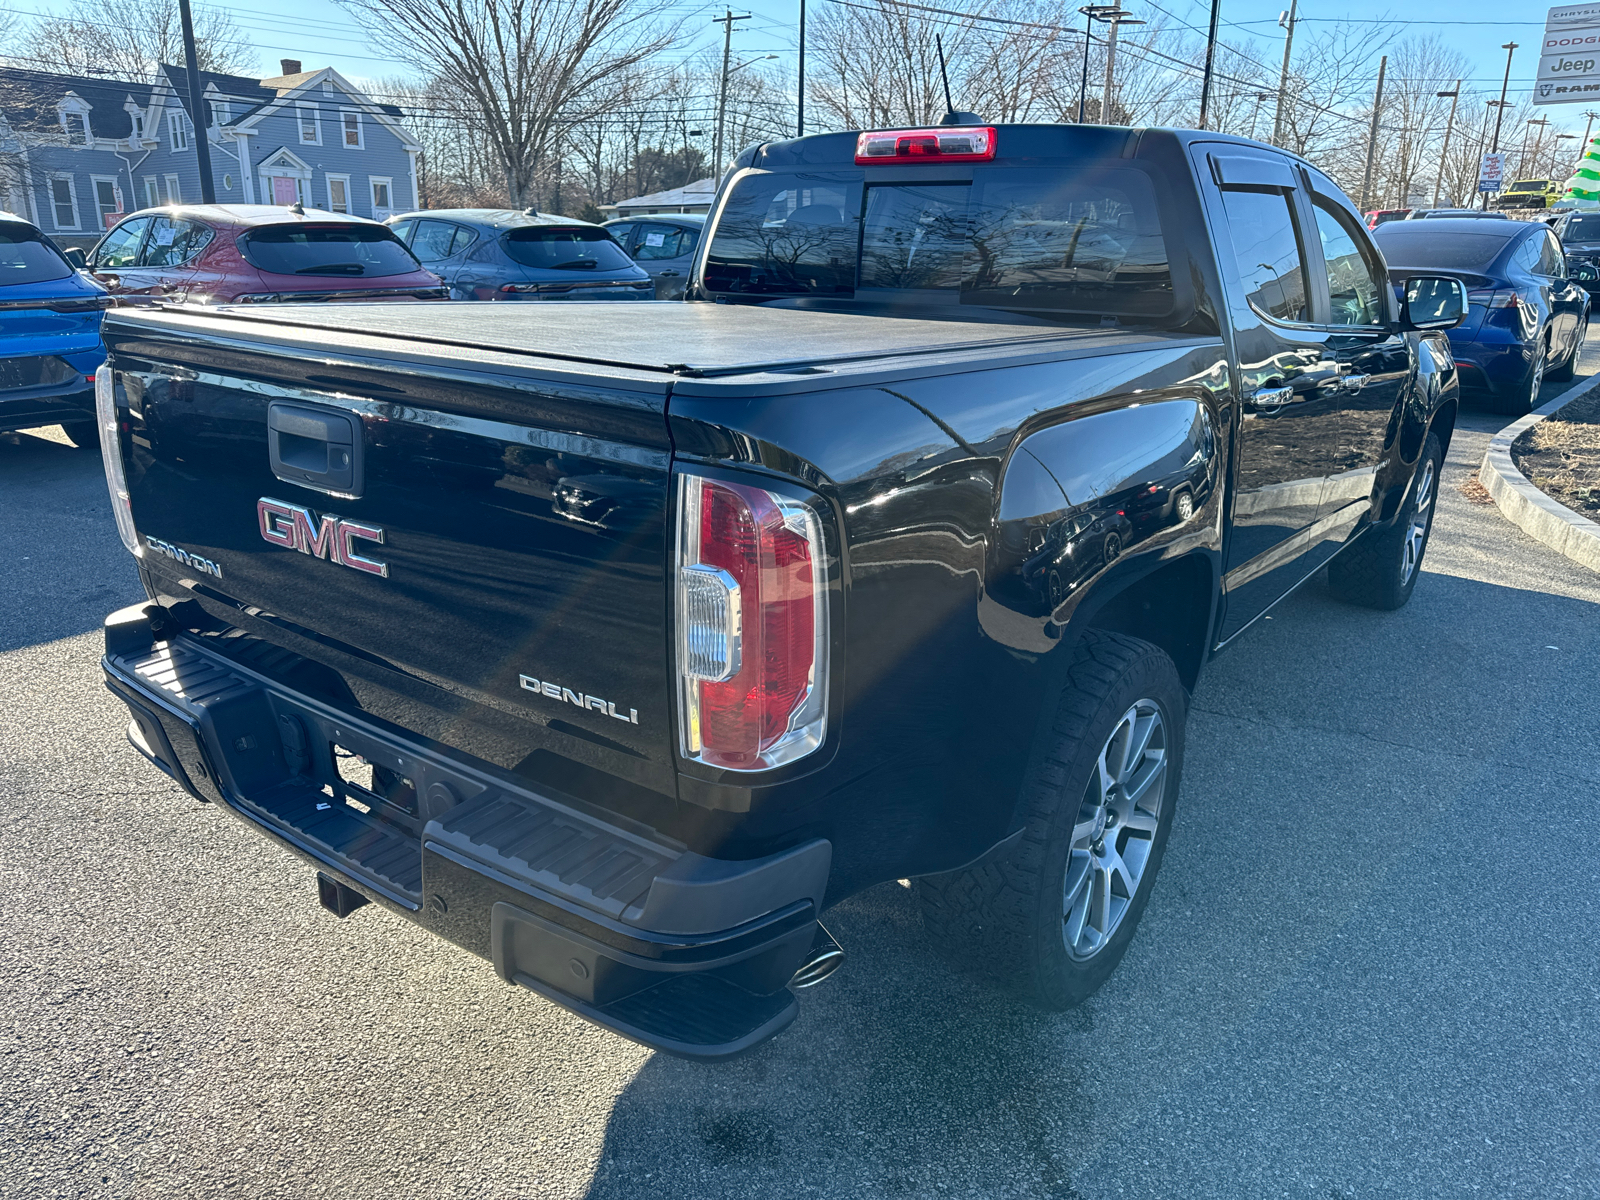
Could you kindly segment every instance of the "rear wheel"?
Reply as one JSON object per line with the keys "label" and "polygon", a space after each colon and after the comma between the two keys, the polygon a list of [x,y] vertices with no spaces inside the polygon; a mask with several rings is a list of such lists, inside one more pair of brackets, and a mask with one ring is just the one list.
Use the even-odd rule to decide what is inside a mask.
{"label": "rear wheel", "polygon": [[1172,660],[1155,645],[1124,636],[1089,630],[1076,648],[1046,747],[1025,784],[1026,825],[1021,840],[1002,855],[965,870],[916,880],[927,932],[943,954],[961,966],[996,979],[1043,1008],[1062,1009],[1083,1002],[1107,980],[1125,952],[1148,900],[1170,834],[1182,765],[1186,696]]}
{"label": "rear wheel", "polygon": [[1512,390],[1504,393],[1490,392],[1490,409],[1500,414],[1518,416],[1527,414],[1536,406],[1545,375],[1550,342],[1546,339],[1541,341],[1539,349],[1525,379]]}
{"label": "rear wheel", "polygon": [[1408,602],[1417,582],[1431,530],[1443,454],[1437,434],[1429,433],[1397,517],[1388,529],[1370,529],[1329,563],[1329,585],[1335,595],[1346,602],[1382,610],[1396,610]]}
{"label": "rear wheel", "polygon": [[100,446],[97,423],[93,420],[60,424],[61,428],[71,444],[78,449],[91,450],[98,450]]}

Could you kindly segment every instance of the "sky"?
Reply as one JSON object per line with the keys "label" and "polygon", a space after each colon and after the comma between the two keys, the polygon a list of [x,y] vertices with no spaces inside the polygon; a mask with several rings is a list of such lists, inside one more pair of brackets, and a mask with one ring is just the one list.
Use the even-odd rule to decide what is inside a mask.
{"label": "sky", "polygon": [[[1511,93],[1513,100],[1530,92],[1545,7],[1524,9],[1501,0],[1416,0],[1400,8],[1373,0],[1324,3],[1319,0],[1304,0],[1299,9],[1298,39],[1330,19],[1358,22],[1377,36],[1438,33],[1473,64],[1462,95],[1480,102],[1497,96],[1505,66],[1504,42],[1520,42],[1513,61]],[[277,74],[279,57],[299,58],[307,70],[330,64],[349,78],[368,79],[409,74],[404,64],[383,58],[348,14],[329,0],[273,0],[270,13],[234,0],[220,3],[259,51],[262,75]],[[734,13],[750,13],[752,19],[738,23],[734,41],[735,62],[778,54],[774,67],[791,74],[795,65],[798,0],[758,0]],[[1276,19],[1289,0],[1221,0],[1222,37],[1247,41],[1274,81],[1282,50],[1282,34]],[[722,15],[726,5],[676,0],[673,12],[690,41],[683,55],[721,47],[722,31],[712,18]],[[1137,16],[1188,25],[1203,34],[1209,18],[1209,0],[1123,0],[1124,7]],[[68,0],[0,0],[0,7],[21,13],[63,12]],[[1548,106],[1544,111],[1563,129],[1582,130],[1584,104]],[[964,8],[966,0],[921,0],[940,8]],[[816,13],[831,0],[808,0],[811,12]],[[1370,71],[1375,81],[1377,62],[1375,53]]]}

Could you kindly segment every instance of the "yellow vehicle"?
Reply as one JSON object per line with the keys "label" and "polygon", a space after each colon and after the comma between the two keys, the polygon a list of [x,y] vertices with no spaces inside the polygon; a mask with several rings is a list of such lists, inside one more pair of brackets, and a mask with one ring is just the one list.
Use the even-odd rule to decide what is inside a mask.
{"label": "yellow vehicle", "polygon": [[1562,189],[1556,181],[1545,179],[1528,179],[1515,181],[1497,197],[1494,203],[1496,208],[1548,208],[1560,198]]}

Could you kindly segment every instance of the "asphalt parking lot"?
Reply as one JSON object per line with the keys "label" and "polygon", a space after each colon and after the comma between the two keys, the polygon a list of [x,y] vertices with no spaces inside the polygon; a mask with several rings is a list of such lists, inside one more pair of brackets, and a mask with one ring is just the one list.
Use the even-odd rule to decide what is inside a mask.
{"label": "asphalt parking lot", "polygon": [[1113,981],[1079,1011],[1044,1016],[941,969],[926,947],[910,893],[890,883],[839,906],[828,921],[851,961],[803,1000],[801,1020],[778,1040],[731,1064],[708,1068],[648,1054],[495,979],[488,965],[371,906],[342,923],[319,908],[309,870],[214,807],[199,805],[145,764],[122,738],[126,716],[99,683],[100,618],[143,595],[111,521],[98,460],[44,434],[0,437],[0,696],[0,1196],[388,1198],[885,1197],[1548,1197],[1600,1194],[1600,578],[1532,540],[1462,490],[1503,418],[1467,412],[1451,448],[1426,575],[1407,609],[1387,615],[1342,606],[1315,579],[1209,667],[1193,704],[1186,780],[1169,853],[1137,941]]}

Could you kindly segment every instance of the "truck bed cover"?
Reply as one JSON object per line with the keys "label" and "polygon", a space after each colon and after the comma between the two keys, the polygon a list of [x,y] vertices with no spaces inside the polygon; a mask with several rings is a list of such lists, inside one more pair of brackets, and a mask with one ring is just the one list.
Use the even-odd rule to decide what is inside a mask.
{"label": "truck bed cover", "polygon": [[1092,338],[1099,344],[1120,331],[992,321],[880,316],[875,314],[741,305],[665,303],[657,304],[470,304],[457,302],[423,306],[415,304],[305,305],[175,310],[245,323],[297,327],[326,334],[372,336],[472,350],[523,355],[691,378],[782,371],[822,362],[835,363]]}

